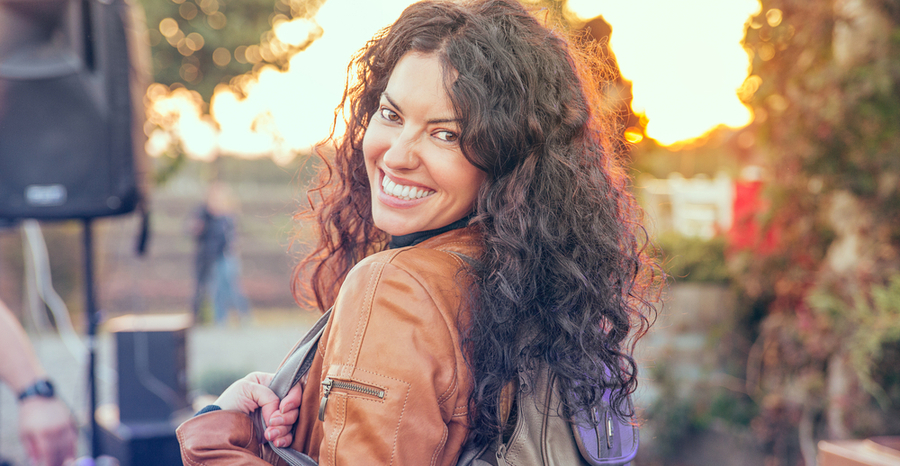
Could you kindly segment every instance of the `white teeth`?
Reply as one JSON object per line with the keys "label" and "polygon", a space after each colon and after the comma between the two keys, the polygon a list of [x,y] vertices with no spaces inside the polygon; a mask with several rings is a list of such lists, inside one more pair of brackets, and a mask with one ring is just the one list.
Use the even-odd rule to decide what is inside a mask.
{"label": "white teeth", "polygon": [[383,176],[382,183],[383,191],[391,196],[407,200],[419,199],[425,197],[434,193],[434,191],[426,190],[410,186],[404,186],[395,183],[386,176]]}

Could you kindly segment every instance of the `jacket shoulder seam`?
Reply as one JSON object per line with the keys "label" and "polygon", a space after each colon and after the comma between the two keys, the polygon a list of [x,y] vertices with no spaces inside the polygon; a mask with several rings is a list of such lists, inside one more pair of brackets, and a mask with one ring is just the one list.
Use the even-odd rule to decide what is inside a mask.
{"label": "jacket shoulder seam", "polygon": [[448,430],[445,425],[442,434],[441,441],[436,445],[432,455],[432,458],[430,464],[431,466],[435,465],[440,452],[445,448],[448,437]]}
{"label": "jacket shoulder seam", "polygon": [[371,316],[372,307],[377,287],[381,280],[385,263],[380,263],[376,262],[372,265],[377,268],[373,271],[367,281],[368,281],[362,302],[362,312],[356,324],[353,340],[350,350],[349,358],[343,364],[349,364],[355,367],[357,363],[365,329]]}
{"label": "jacket shoulder seam", "polygon": [[398,420],[393,441],[393,446],[391,454],[391,459],[390,464],[394,464],[394,460],[397,454],[400,427],[402,424],[402,420],[405,413],[406,409],[409,399],[409,392],[407,392],[407,395],[404,399],[404,401]]}
{"label": "jacket shoulder seam", "polygon": [[[392,267],[403,272],[420,287],[425,291],[435,309],[440,316],[448,332],[452,333],[455,327],[457,335],[459,333],[459,329],[449,321],[447,316],[439,310],[436,299],[431,292],[430,287],[421,281],[415,274],[398,264],[390,263]],[[459,382],[459,375],[458,364],[454,364],[452,377],[450,382],[443,392],[440,393],[437,398],[438,405],[443,405],[458,388]],[[463,264],[462,260],[454,254],[442,250],[459,265]]]}

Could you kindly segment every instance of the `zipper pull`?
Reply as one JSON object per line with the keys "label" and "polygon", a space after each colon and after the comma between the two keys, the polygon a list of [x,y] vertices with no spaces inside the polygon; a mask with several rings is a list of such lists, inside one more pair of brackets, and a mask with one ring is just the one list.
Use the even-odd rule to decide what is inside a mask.
{"label": "zipper pull", "polygon": [[607,447],[611,449],[612,448],[614,433],[614,429],[612,416],[610,412],[607,412],[606,417],[606,425]]}
{"label": "zipper pull", "polygon": [[508,464],[505,458],[506,452],[506,444],[501,443],[498,448],[496,452],[496,458],[498,466],[507,466]]}
{"label": "zipper pull", "polygon": [[321,382],[323,387],[323,391],[318,416],[319,420],[324,422],[325,410],[329,395],[334,383],[331,378],[327,378]]}

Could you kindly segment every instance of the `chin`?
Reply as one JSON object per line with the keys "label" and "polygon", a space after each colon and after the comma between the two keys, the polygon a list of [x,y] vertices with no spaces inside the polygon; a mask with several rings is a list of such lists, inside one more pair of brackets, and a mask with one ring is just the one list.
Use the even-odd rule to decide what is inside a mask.
{"label": "chin", "polygon": [[412,228],[395,221],[381,221],[375,220],[374,222],[376,227],[392,236],[401,236],[419,231],[418,229]]}
{"label": "chin", "polygon": [[381,230],[387,233],[392,236],[401,236],[422,231],[421,229],[416,229],[394,228],[381,228]]}

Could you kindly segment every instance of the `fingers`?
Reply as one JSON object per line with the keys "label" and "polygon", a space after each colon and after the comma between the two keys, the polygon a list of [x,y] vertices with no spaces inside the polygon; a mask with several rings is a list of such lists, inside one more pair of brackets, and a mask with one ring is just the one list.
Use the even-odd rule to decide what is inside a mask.
{"label": "fingers", "polygon": [[292,431],[292,427],[299,417],[299,409],[302,393],[302,386],[299,384],[293,386],[281,401],[278,410],[271,415],[268,422],[269,426],[265,433],[266,438],[272,442],[275,446],[282,447],[290,445],[293,440]]}
{"label": "fingers", "polygon": [[272,442],[276,447],[286,447],[290,445],[293,439],[293,438],[290,426],[280,426],[276,427],[271,427],[267,428],[264,435],[266,439]]}
{"label": "fingers", "polygon": [[275,374],[260,372],[253,372],[245,378],[250,380],[261,388],[254,387],[258,396],[257,403],[261,411],[263,419],[270,419],[278,408],[280,401],[277,396],[268,387]]}
{"label": "fingers", "polygon": [[77,431],[71,414],[67,406],[59,399],[32,398],[25,401],[20,405],[19,416],[19,428],[21,437],[31,463],[35,465],[60,466],[67,460],[73,459],[76,453]]}
{"label": "fingers", "polygon": [[299,417],[299,409],[296,408],[285,413],[276,412],[270,420],[269,424],[274,426],[278,426],[282,425],[286,426],[290,426],[294,425],[297,421]]}
{"label": "fingers", "polygon": [[271,384],[271,382],[274,377],[274,373],[258,372],[253,372],[244,377],[250,379],[259,384],[267,386]]}
{"label": "fingers", "polygon": [[293,386],[284,399],[280,400],[268,386],[272,379],[273,375],[268,373],[254,372],[237,381],[225,390],[216,401],[216,405],[225,410],[236,410],[249,414],[258,409],[263,417],[267,422],[267,427],[264,433],[264,437],[278,447],[288,447],[293,440],[292,428],[299,416],[299,409],[302,392],[300,384]]}
{"label": "fingers", "polygon": [[248,414],[260,408],[266,420],[277,410],[280,400],[265,384],[259,383],[266,380],[265,373],[252,373],[251,374],[235,382],[220,395],[215,404],[225,410],[235,410]]}
{"label": "fingers", "polygon": [[299,383],[293,386],[281,401],[280,406],[280,412],[286,419],[290,419],[290,423],[296,421],[302,397],[302,387]]}
{"label": "fingers", "polygon": [[75,457],[75,445],[77,438],[75,432],[70,429],[65,429],[61,431],[50,432],[50,431],[39,434],[30,434],[23,437],[23,442],[31,465],[40,466],[60,466],[72,461]]}
{"label": "fingers", "polygon": [[38,443],[36,436],[29,434],[21,434],[22,439],[26,452],[27,456],[29,459],[29,464],[41,464],[47,462],[41,459],[45,456],[41,450],[41,447]]}

